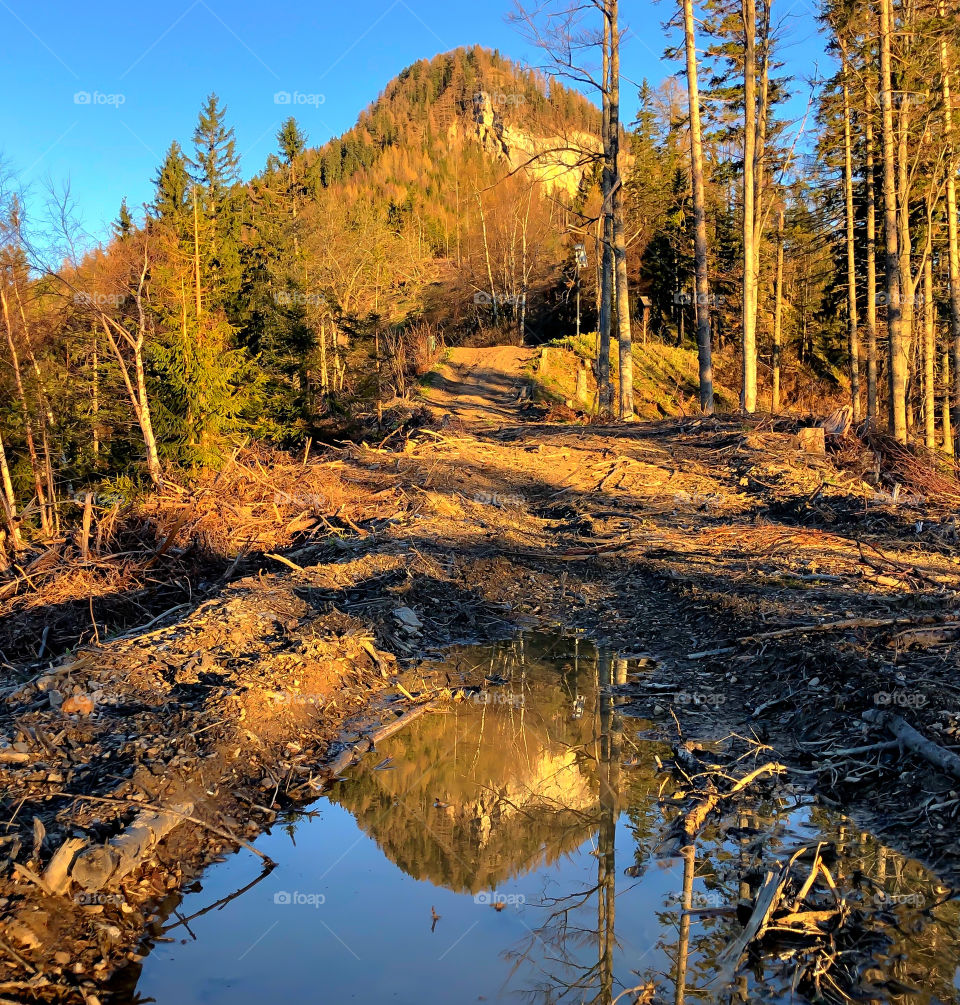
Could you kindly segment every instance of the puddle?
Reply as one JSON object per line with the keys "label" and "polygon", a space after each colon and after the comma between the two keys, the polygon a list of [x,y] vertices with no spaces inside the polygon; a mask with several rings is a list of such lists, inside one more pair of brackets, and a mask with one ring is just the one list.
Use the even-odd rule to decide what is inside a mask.
{"label": "puddle", "polygon": [[[654,855],[672,810],[658,801],[673,789],[669,773],[657,772],[656,757],[669,758],[669,745],[652,738],[652,723],[622,716],[601,686],[656,672],[649,659],[612,659],[581,640],[533,634],[506,644],[460,650],[450,660],[486,690],[419,719],[370,754],[305,815],[286,817],[256,843],[280,865],[264,878],[259,860],[245,850],[210,868],[185,896],[167,905],[144,960],[124,973],[129,1002],[260,1004],[265,1001],[395,1003],[513,1001],[561,1003],[724,1001],[808,1001],[816,995],[791,990],[790,945],[748,963],[732,989],[705,990],[722,949],[743,929],[729,909],[753,895],[763,870],[806,843],[829,840],[838,850],[831,872],[851,903],[865,909],[872,961],[853,953],[848,964],[861,974],[861,1001],[908,1003],[960,1002],[958,902],[935,906],[945,893],[922,866],[899,856],[844,818],[802,796],[756,802],[723,829],[709,825],[697,840],[695,860]],[[840,1001],[825,973],[821,981],[822,1001]],[[693,914],[682,915],[685,884]]]}

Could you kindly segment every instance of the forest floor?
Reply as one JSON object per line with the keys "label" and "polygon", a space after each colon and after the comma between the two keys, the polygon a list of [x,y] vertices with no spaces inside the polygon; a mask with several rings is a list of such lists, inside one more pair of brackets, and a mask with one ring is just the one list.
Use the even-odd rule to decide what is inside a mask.
{"label": "forest floor", "polygon": [[[386,723],[455,682],[433,678],[429,663],[450,644],[503,637],[528,626],[583,633],[625,655],[649,654],[658,666],[651,678],[617,688],[625,710],[649,719],[671,739],[709,740],[736,732],[770,746],[799,779],[892,845],[925,862],[948,884],[960,881],[960,781],[950,756],[960,748],[960,684],[954,640],[960,637],[960,541],[955,517],[960,485],[882,439],[830,438],[825,454],[798,450],[796,419],[730,416],[602,426],[531,403],[526,383],[536,360],[531,350],[498,348],[453,351],[423,395],[434,416],[405,425],[379,442],[326,448],[283,482],[283,523],[325,510],[280,558],[257,551],[190,609],[177,608],[145,629],[85,646],[0,695],[0,759],[8,821],[0,837],[0,1000],[99,1001],[109,996],[109,976],[132,958],[157,898],[189,881],[213,857],[256,835],[283,808],[312,800],[341,765],[370,719]],[[271,470],[251,468],[257,482],[270,486]],[[931,745],[917,746],[907,722]]]}

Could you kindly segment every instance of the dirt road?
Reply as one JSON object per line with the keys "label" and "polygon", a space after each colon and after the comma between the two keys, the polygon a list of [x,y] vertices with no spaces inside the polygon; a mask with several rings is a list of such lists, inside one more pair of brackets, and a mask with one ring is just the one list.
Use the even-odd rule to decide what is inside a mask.
{"label": "dirt road", "polygon": [[497,346],[485,348],[455,348],[450,350],[424,391],[424,399],[437,410],[472,425],[488,425],[515,417],[515,407],[522,395],[526,384],[523,368],[535,357],[537,350],[528,347]]}
{"label": "dirt road", "polygon": [[[310,463],[311,485],[327,485],[325,497],[276,512],[284,523],[311,506],[320,511],[309,537],[279,560],[265,556],[251,572],[186,615],[180,611],[143,633],[85,648],[31,683],[2,695],[0,766],[8,805],[0,923],[14,952],[3,958],[1,980],[26,983],[43,971],[47,999],[86,1001],[128,960],[157,896],[188,881],[209,859],[268,825],[280,809],[307,801],[327,782],[324,759],[349,748],[351,718],[376,703],[387,719],[437,686],[419,673],[419,660],[451,643],[501,637],[533,624],[584,632],[620,653],[649,653],[657,662],[651,678],[618,690],[618,699],[667,739],[720,739],[731,731],[756,738],[791,768],[794,791],[812,789],[952,881],[960,879],[957,780],[891,740],[899,718],[946,751],[960,744],[958,545],[954,499],[937,496],[894,454],[884,454],[879,484],[874,450],[851,438],[821,457],[798,452],[793,421],[735,417],[603,426],[524,422],[516,409],[517,379],[530,350],[503,348],[452,355],[442,385],[427,394],[434,408],[452,418],[395,435],[381,447],[347,444]],[[175,805],[186,817],[120,869],[103,848],[147,814]],[[65,842],[81,834],[88,867],[74,874],[78,853]],[[257,485],[270,473],[251,469]]]}

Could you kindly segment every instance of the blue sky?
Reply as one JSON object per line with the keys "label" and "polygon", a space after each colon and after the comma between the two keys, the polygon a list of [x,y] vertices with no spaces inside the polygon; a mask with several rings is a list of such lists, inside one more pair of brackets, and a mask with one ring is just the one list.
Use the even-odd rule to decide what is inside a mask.
{"label": "blue sky", "polygon": [[[36,203],[46,180],[69,185],[89,234],[102,236],[125,195],[132,209],[152,197],[152,179],[162,155],[173,138],[187,147],[201,102],[213,90],[228,106],[245,177],[257,172],[275,146],[274,134],[283,118],[294,113],[314,145],[345,131],[398,71],[418,59],[462,45],[483,44],[521,61],[543,61],[507,19],[512,0],[320,0],[311,4],[300,0],[185,0],[145,5],[99,0],[83,5],[63,0],[0,0],[0,34],[4,38],[2,71],[8,100],[0,104],[0,156]],[[621,0],[622,23],[632,29],[624,45],[622,70],[627,80],[659,82],[678,68],[661,60],[666,38],[659,25],[675,8],[675,0]],[[817,60],[824,63],[809,0],[783,0],[782,15],[791,7],[787,68],[808,76]],[[632,114],[634,87],[625,80],[624,97]],[[275,103],[278,92],[291,95],[289,104]]]}

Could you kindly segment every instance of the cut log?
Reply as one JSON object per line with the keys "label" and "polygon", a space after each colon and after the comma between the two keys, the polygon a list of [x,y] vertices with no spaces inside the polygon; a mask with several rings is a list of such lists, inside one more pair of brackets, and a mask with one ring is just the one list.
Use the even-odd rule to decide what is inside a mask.
{"label": "cut log", "polygon": [[806,427],[800,429],[797,434],[798,447],[801,452],[809,454],[819,454],[821,455],[825,453],[825,440],[824,429],[821,427]]}
{"label": "cut log", "polygon": [[864,711],[861,716],[867,722],[886,729],[896,737],[904,747],[917,754],[934,766],[956,778],[960,778],[960,757],[929,740],[901,717],[889,711],[871,708]]}
{"label": "cut log", "polygon": [[140,866],[155,846],[185,819],[189,819],[193,808],[192,802],[164,809],[141,812],[129,827],[106,844],[95,846],[77,856],[70,870],[70,877],[88,892],[102,889],[109,883],[118,881]]}

